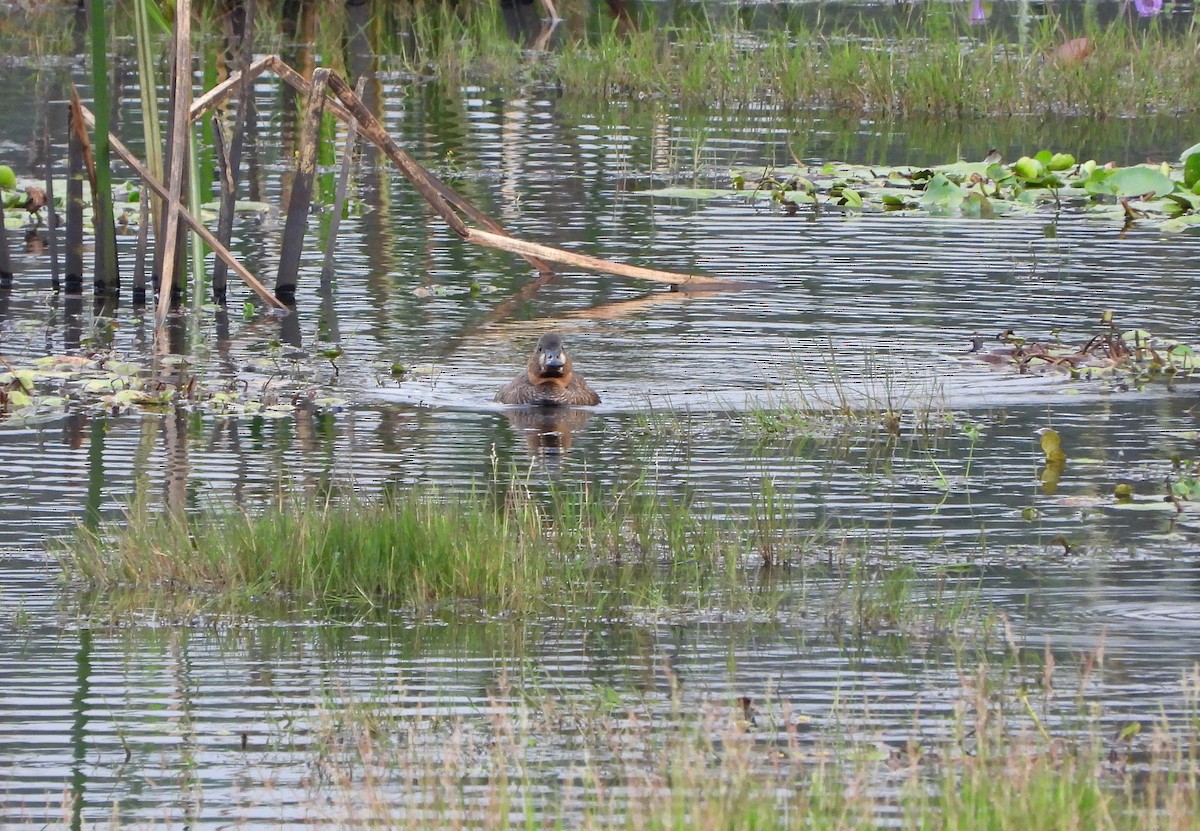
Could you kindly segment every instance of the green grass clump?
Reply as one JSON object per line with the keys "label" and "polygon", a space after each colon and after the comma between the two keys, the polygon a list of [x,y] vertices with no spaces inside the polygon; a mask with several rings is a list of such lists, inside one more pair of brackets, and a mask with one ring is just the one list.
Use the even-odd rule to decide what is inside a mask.
{"label": "green grass clump", "polygon": [[393,495],[371,503],[356,499],[323,502],[281,501],[259,514],[220,509],[191,517],[133,511],[121,529],[81,530],[61,558],[67,576],[100,589],[130,588],[222,594],[229,596],[283,595],[305,600],[427,603],[444,598],[480,598],[501,606],[522,605],[543,576],[551,553],[536,527],[536,516],[524,510],[492,511],[479,501],[439,499],[432,493]]}
{"label": "green grass clump", "polygon": [[284,498],[256,513],[225,508],[183,515],[132,509],[123,522],[92,530],[82,527],[59,555],[67,579],[96,590],[143,593],[143,599],[176,597],[192,604],[203,597],[224,610],[264,596],[304,603],[426,607],[432,604],[470,602],[477,608],[522,612],[571,610],[600,617],[617,607],[763,608],[775,595],[751,590],[755,567],[767,556],[758,537],[771,533],[771,563],[796,562],[813,540],[813,535],[786,530],[787,518],[773,515],[757,535],[746,535],[738,523],[705,516],[679,496],[659,494],[640,480],[602,494],[586,486],[570,491],[553,490],[536,498],[518,481],[497,495],[449,497],[421,489],[391,494],[369,501],[353,496],[323,501]]}

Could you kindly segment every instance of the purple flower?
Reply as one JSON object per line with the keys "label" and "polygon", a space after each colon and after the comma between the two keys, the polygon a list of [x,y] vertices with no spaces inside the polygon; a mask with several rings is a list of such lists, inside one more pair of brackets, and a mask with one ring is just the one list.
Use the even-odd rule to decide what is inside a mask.
{"label": "purple flower", "polygon": [[1133,0],[1135,8],[1139,16],[1146,17],[1154,16],[1162,11],[1163,5],[1163,0]]}
{"label": "purple flower", "polygon": [[[980,24],[986,22],[987,18],[987,11],[984,6],[983,0],[973,0],[973,4],[970,13],[970,20],[972,24]],[[1147,2],[1153,2],[1153,0],[1144,0]],[[1161,4],[1161,0],[1157,1]]]}

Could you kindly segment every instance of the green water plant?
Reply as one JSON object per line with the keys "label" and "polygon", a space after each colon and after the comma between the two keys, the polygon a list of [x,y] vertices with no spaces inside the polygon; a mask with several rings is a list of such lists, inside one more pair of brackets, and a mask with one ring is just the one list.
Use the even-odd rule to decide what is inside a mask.
{"label": "green water plant", "polygon": [[[370,501],[345,494],[322,498],[282,498],[256,512],[217,508],[188,515],[154,513],[135,507],[120,521],[93,531],[83,527],[60,555],[66,576],[81,585],[105,591],[176,595],[188,603],[206,597],[218,608],[236,608],[258,595],[268,594],[304,604],[413,605],[420,607],[469,602],[475,607],[526,612],[551,608],[606,614],[621,608],[770,608],[773,592],[749,592],[752,571],[761,556],[738,523],[716,520],[685,501],[659,494],[642,478],[602,493],[587,488],[553,491],[536,498],[516,477],[490,495],[447,496],[430,490],[395,492]],[[779,537],[773,554],[777,562],[799,562],[814,543],[810,534]]]}
{"label": "green water plant", "polygon": [[728,187],[696,187],[664,186],[640,192],[651,198],[706,200],[726,198],[777,205],[790,215],[802,208],[843,212],[893,212],[985,218],[1035,212],[1046,207],[1058,213],[1068,209],[1102,220],[1152,225],[1169,232],[1180,232],[1200,223],[1200,151],[1189,147],[1177,163],[1144,164],[1125,167],[1088,160],[1079,163],[1072,154],[1043,150],[1009,164],[989,159],[923,168],[911,166],[880,167],[834,162],[776,167],[763,173],[737,168],[728,171]]}

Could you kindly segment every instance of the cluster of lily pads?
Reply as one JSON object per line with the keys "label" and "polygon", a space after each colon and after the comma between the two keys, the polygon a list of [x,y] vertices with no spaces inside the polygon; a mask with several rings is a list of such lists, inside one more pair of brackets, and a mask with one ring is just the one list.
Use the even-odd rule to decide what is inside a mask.
{"label": "cluster of lily pads", "polygon": [[253,416],[277,418],[293,417],[298,410],[340,409],[348,402],[320,392],[309,371],[286,372],[271,366],[250,366],[236,377],[203,377],[190,371],[187,359],[175,355],[163,358],[158,373],[148,373],[143,367],[121,360],[108,351],[81,355],[48,355],[19,366],[0,358],[0,420],[15,419],[28,423],[58,418],[68,411],[113,414],[162,412],[175,405],[219,415]]}
{"label": "cluster of lily pads", "polygon": [[1006,165],[995,151],[981,162],[965,162],[925,168],[904,166],[886,168],[830,162],[777,168],[757,174],[733,169],[729,188],[664,187],[643,191],[646,196],[708,200],[725,196],[770,201],[792,214],[804,206],[827,207],[845,211],[910,211],[984,218],[1034,210],[1046,204],[1065,205],[1103,216],[1155,224],[1166,232],[1178,232],[1200,225],[1200,143],[1184,150],[1179,163],[1140,164],[1125,167],[1088,160],[1079,163],[1073,155],[1044,150]]}
{"label": "cluster of lily pads", "polygon": [[[12,168],[6,165],[0,165],[0,197],[5,209],[5,228],[14,231],[31,224],[45,224],[48,220],[41,211],[46,205],[46,192],[39,182],[26,178],[18,178]],[[118,233],[124,233],[139,226],[141,210],[139,186],[136,181],[130,180],[113,184],[113,206]],[[234,212],[264,219],[275,219],[278,212],[271,204],[261,201],[239,200],[234,203]],[[64,196],[67,186],[65,178],[53,182],[55,211],[65,210]],[[200,217],[207,222],[216,221],[220,204],[216,201],[207,201],[200,206]],[[92,207],[89,189],[85,188],[82,197],[82,215],[85,228],[90,228],[92,221]],[[31,198],[30,189],[41,198]]]}

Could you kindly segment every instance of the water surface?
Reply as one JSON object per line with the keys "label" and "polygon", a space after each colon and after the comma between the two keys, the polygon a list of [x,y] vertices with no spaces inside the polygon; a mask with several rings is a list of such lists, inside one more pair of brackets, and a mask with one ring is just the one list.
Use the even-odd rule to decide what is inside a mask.
{"label": "water surface", "polygon": [[[690,295],[603,275],[567,271],[533,291],[529,267],[510,255],[463,246],[374,154],[365,154],[338,243],[336,283],[325,299],[316,291],[328,216],[313,220],[296,313],[283,321],[242,306],[240,287],[225,317],[208,310],[177,323],[173,342],[205,377],[248,378],[286,414],[243,418],[185,406],[163,414],[82,410],[0,425],[0,825],[32,828],[63,821],[77,804],[87,824],[105,823],[116,805],[129,824],[201,827],[313,822],[332,813],[311,762],[330,705],[383,694],[394,712],[441,716],[483,729],[492,713],[545,694],[586,707],[612,692],[622,711],[668,720],[674,682],[688,707],[753,699],[764,745],[786,742],[775,715],[804,716],[815,743],[853,723],[855,740],[895,745],[950,736],[963,687],[954,637],[839,624],[845,575],[824,565],[824,549],[778,578],[786,599],[776,615],[730,615],[701,601],[693,609],[626,609],[585,625],[568,616],[505,622],[452,613],[426,618],[400,608],[364,617],[272,608],[259,619],[178,621],[144,613],[81,617],[74,590],[61,588],[47,544],[83,521],[118,518],[133,498],[179,507],[264,506],[280,488],[301,493],[338,486],[368,494],[425,484],[460,493],[519,471],[533,482],[614,488],[636,477],[719,517],[746,518],[771,482],[791,527],[829,530],[881,581],[901,567],[916,568],[916,598],[963,591],[1014,632],[1016,650],[1057,655],[1063,693],[1045,705],[1051,730],[1096,705],[1098,732],[1115,736],[1128,722],[1185,717],[1200,625],[1195,511],[1123,511],[1110,496],[1119,481],[1151,500],[1197,455],[1194,384],[1131,386],[986,366],[967,355],[970,336],[1012,329],[1030,337],[1086,341],[1111,309],[1121,325],[1184,341],[1194,337],[1200,238],[1050,210],[993,220],[884,215],[783,215],[735,201],[659,201],[641,192],[662,183],[720,182],[731,166],[765,169],[797,152],[804,159],[923,165],[1052,147],[1123,164],[1175,154],[1194,140],[1169,120],[1088,124],[1064,120],[971,122],[951,128],[772,113],[678,113],[665,104],[574,110],[543,89],[502,97],[475,88],[415,87],[384,66],[376,88],[390,131],[517,236],[612,259],[724,278],[740,290]],[[14,364],[46,354],[107,354],[150,366],[152,325],[123,300],[112,319],[95,317],[90,300],[50,295],[47,257],[19,253],[15,285],[0,297],[0,350]],[[543,448],[529,427],[491,401],[544,331],[558,328],[604,404],[561,428],[570,446]],[[0,109],[29,114],[0,124],[0,158],[18,170],[39,118],[60,124],[62,115],[13,107],[46,80],[20,63],[0,69]],[[287,96],[259,81],[261,198],[277,204],[284,186]],[[821,421],[781,426],[763,414],[849,406],[899,410],[900,434]],[[281,223],[269,214],[239,221],[236,249],[254,271],[271,275]],[[548,730],[530,762],[549,780],[578,757],[576,735]],[[1059,430],[1070,460],[1054,493],[1042,487],[1038,430]],[[122,129],[137,135],[136,90],[121,99]],[[1011,655],[1015,645],[992,636],[980,654]],[[1103,652],[1102,672],[1084,674],[1085,657]],[[334,365],[318,353],[334,341],[344,350]]]}

